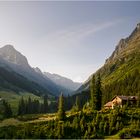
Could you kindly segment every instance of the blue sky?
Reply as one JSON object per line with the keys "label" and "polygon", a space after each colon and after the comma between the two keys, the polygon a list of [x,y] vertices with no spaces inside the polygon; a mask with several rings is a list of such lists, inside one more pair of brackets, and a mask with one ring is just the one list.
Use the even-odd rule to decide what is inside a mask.
{"label": "blue sky", "polygon": [[7,44],[12,44],[19,51],[27,57],[31,66],[38,67],[43,71],[60,74],[61,75],[70,78],[75,81],[83,82],[93,73],[104,64],[105,60],[110,56],[120,39],[128,36],[133,30],[135,28],[136,24],[140,22],[140,2],[125,1],[125,2],[120,1],[116,2],[111,1],[107,2],[103,2],[91,1],[88,2],[84,1],[79,2],[73,1],[69,2],[65,1],[61,2],[58,1],[54,2],[40,2],[38,1],[34,2],[0,2],[0,47],[1,47]]}

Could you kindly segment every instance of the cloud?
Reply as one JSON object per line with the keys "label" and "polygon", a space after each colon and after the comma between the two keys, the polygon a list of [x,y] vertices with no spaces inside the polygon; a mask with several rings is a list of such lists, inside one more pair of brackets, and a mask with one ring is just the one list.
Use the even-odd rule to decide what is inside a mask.
{"label": "cloud", "polygon": [[112,20],[114,21],[109,21],[101,23],[96,24],[90,23],[82,24],[69,27],[68,27],[64,29],[60,29],[54,32],[48,33],[47,35],[40,39],[39,44],[42,43],[42,46],[49,47],[49,48],[56,47],[65,47],[74,46],[72,47],[78,46],[79,43],[88,37],[97,33],[103,30],[113,26],[121,22],[123,20]]}
{"label": "cloud", "polygon": [[[97,69],[99,65],[94,61],[91,61],[91,57],[93,60],[94,56],[90,57],[88,56],[91,56],[89,52],[90,50],[86,52],[87,48],[87,46],[82,42],[85,40],[90,36],[92,36],[99,32],[101,32],[104,30],[114,26],[120,22],[122,21],[120,20],[115,20],[113,21],[95,24],[89,23],[77,25],[57,30],[54,32],[49,33],[45,36],[39,40],[36,41],[38,42],[34,45],[39,47],[37,52],[41,51],[40,52],[42,55],[41,59],[41,63],[47,64],[47,68],[46,66],[44,66],[44,70],[46,69],[47,71],[55,73],[60,73],[58,74],[63,75],[72,79],[75,81],[85,81],[88,77],[93,72]],[[41,50],[40,48],[41,45]]]}

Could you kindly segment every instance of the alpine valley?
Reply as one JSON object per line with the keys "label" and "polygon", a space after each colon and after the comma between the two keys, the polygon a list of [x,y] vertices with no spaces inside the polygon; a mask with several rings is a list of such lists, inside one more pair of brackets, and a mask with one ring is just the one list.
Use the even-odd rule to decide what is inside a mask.
{"label": "alpine valley", "polygon": [[120,40],[111,56],[106,60],[104,65],[94,73],[83,83],[76,83],[69,79],[59,75],[46,72],[42,72],[39,68],[32,68],[29,64],[26,57],[19,52],[11,45],[7,45],[0,49],[0,138],[3,139],[112,139],[129,138],[140,139],[140,22],[131,34],[126,38]]}
{"label": "alpine valley", "polygon": [[80,87],[81,83],[76,83],[69,79],[58,75],[56,74],[52,74],[44,72],[43,72],[38,68],[32,68],[29,64],[27,58],[24,56],[19,52],[11,45],[7,45],[1,48],[0,49],[0,97],[5,99],[12,103],[13,107],[16,108],[17,104],[22,96],[28,98],[29,96],[34,98],[37,99],[42,100],[42,97],[47,95],[50,99],[59,96],[61,92],[66,96],[72,94],[73,94],[74,90],[78,89]]}

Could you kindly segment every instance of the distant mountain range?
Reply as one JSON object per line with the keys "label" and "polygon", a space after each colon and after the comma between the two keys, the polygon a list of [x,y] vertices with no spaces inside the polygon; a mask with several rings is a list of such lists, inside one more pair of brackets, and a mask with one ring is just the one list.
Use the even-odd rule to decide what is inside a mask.
{"label": "distant mountain range", "polygon": [[45,77],[46,76],[54,82],[55,84],[65,88],[68,90],[69,90],[70,93],[78,89],[82,84],[83,83],[74,82],[71,80],[65,77],[61,76],[57,74],[52,74],[48,72],[44,72]]}
{"label": "distant mountain range", "polygon": [[[53,75],[51,77],[44,73],[38,68],[32,68],[29,64],[27,58],[24,56],[19,52],[11,45],[7,45],[1,48],[0,49],[0,72],[1,72],[0,76],[0,80],[2,84],[0,86],[1,89],[5,89],[14,90],[18,91],[23,90],[30,92],[32,92],[39,95],[46,94],[55,96],[59,96],[59,95],[62,91],[64,95],[66,95],[70,94],[80,86],[80,84],[74,82],[66,78],[59,76],[59,81],[57,78],[57,82],[54,80]],[[63,81],[64,83],[66,82],[67,84],[62,85]],[[63,80],[66,79],[68,80]]]}

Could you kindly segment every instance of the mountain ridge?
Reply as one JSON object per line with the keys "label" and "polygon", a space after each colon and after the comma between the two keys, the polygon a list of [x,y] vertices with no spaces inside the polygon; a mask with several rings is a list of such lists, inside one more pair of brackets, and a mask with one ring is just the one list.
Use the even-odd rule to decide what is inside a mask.
{"label": "mountain ridge", "polygon": [[[55,96],[59,96],[62,91],[64,95],[66,95],[71,94],[74,90],[69,89],[69,87],[67,86],[61,86],[63,85],[55,82],[50,78],[43,73],[38,67],[34,68],[30,66],[26,57],[15,49],[12,45],[5,45],[4,47],[0,48],[0,66],[5,68],[8,67],[8,69],[17,73],[31,81],[34,81],[32,82],[36,83],[45,89],[46,89],[47,93],[49,93]],[[73,84],[75,84],[74,82]]]}
{"label": "mountain ridge", "polygon": [[123,50],[124,52],[124,48],[125,50],[128,46],[129,41],[131,41],[131,40],[136,34],[140,32],[140,23],[138,23],[136,27],[132,32],[127,38],[124,38],[120,40],[115,49],[111,55],[106,61],[105,64],[110,62],[110,61],[115,59]]}
{"label": "mountain ridge", "polygon": [[62,86],[65,88],[66,88],[73,92],[74,91],[78,89],[82,83],[75,82],[70,79],[60,75],[56,74],[52,74],[48,72],[44,72],[44,75],[51,79],[55,84]]}
{"label": "mountain ridge", "polygon": [[27,58],[19,52],[11,45],[7,44],[9,45],[6,45],[1,48],[0,49],[0,55],[1,57],[9,62],[19,65],[26,67],[29,67],[29,64]]}
{"label": "mountain ridge", "polygon": [[[140,72],[140,68],[139,65],[140,65],[138,60],[140,60],[139,55],[140,57],[140,23],[138,23],[136,27],[128,37],[124,39],[121,39],[117,45],[116,45],[115,49],[111,55],[105,62],[103,66],[94,73],[91,75],[89,77],[84,83],[76,92],[79,93],[83,91],[89,90],[89,83],[93,75],[95,75],[100,74],[102,80],[103,86],[110,84],[113,82],[118,81],[124,77],[125,77],[127,73],[131,73],[135,70],[132,70],[137,68]],[[136,66],[135,67],[135,62],[138,65]],[[136,62],[133,60],[137,59],[137,61]],[[130,65],[129,63],[131,62],[132,64]]]}

